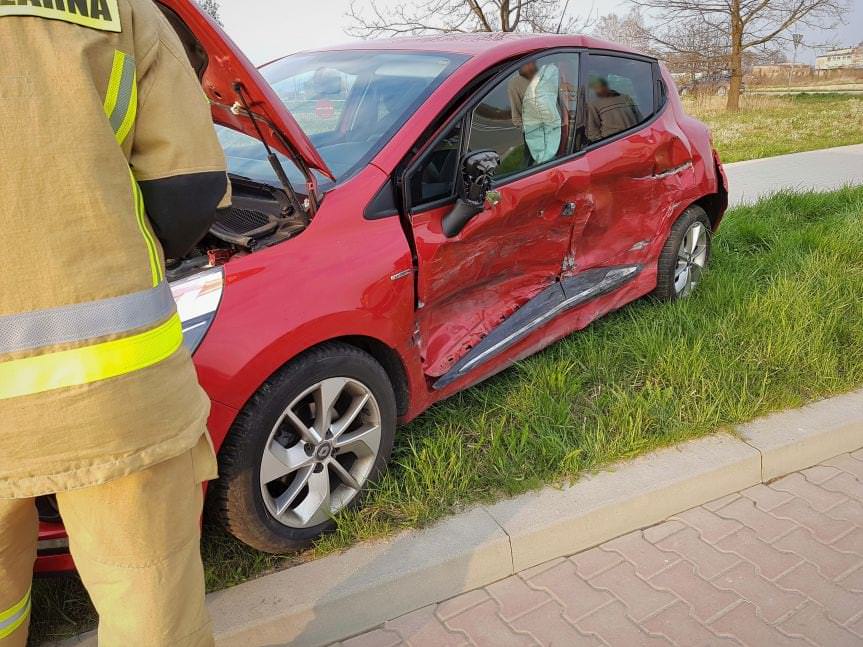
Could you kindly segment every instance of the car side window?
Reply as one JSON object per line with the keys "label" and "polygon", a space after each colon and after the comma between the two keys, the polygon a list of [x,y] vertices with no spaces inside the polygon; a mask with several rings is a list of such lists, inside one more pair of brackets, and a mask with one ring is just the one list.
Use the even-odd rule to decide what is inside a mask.
{"label": "car side window", "polygon": [[651,63],[640,60],[608,55],[597,55],[591,54],[588,59],[586,117],[586,136],[589,143],[595,143],[606,139],[646,121],[654,112],[654,94],[653,67]]}
{"label": "car side window", "polygon": [[492,149],[501,156],[501,164],[496,174],[497,178],[503,178],[555,159],[567,154],[570,126],[574,121],[577,97],[579,55],[575,52],[536,57],[527,61],[488,92],[470,114],[470,132],[466,152]]}
{"label": "car side window", "polygon": [[451,197],[454,193],[457,170],[460,158],[462,124],[464,120],[460,120],[455,123],[438,143],[427,153],[420,166],[413,172],[410,181],[411,204],[415,206],[433,202]]}

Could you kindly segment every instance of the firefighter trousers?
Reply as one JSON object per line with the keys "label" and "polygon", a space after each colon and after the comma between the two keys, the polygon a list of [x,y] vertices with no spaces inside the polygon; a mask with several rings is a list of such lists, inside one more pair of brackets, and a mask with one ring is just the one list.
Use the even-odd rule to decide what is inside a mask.
{"label": "firefighter trousers", "polygon": [[[57,494],[57,502],[69,536],[71,554],[100,618],[98,634],[100,647],[209,647],[214,644],[211,625],[205,605],[204,575],[200,554],[200,516],[202,505],[202,481],[211,477],[212,450],[207,442],[173,459],[103,485]],[[26,646],[31,602],[31,582],[37,542],[37,515],[34,499],[0,500],[0,647],[22,647]]]}

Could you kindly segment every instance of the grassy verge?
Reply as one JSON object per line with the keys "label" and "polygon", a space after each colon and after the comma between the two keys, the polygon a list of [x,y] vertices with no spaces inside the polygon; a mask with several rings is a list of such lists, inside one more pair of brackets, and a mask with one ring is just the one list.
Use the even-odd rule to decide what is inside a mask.
{"label": "grassy verge", "polygon": [[743,95],[740,113],[727,113],[724,109],[725,99],[720,97],[697,97],[684,99],[684,105],[689,113],[711,126],[715,143],[724,163],[858,143],[863,142],[863,96],[836,94],[800,94],[780,97],[753,95]]}
{"label": "grassy verge", "polygon": [[[824,194],[785,194],[730,212],[716,240],[711,270],[693,299],[665,306],[642,299],[483,384],[442,403],[400,432],[390,471],[358,511],[341,516],[339,530],[305,555],[282,558],[255,553],[212,527],[205,528],[204,551],[210,588],[222,588],[266,571],[347,547],[357,541],[432,522],[464,505],[518,493],[547,484],[574,480],[584,471],[664,445],[713,432],[776,409],[794,406],[863,385],[863,226],[863,187]],[[38,639],[67,635],[92,622],[92,614],[77,580],[71,577],[36,581],[33,636]]]}

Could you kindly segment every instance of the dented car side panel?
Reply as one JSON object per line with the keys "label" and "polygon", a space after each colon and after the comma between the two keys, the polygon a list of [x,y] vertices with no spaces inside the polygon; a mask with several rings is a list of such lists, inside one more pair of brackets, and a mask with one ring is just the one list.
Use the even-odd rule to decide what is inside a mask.
{"label": "dented car side panel", "polygon": [[417,314],[425,373],[433,378],[442,375],[462,356],[482,340],[489,331],[502,323],[519,307],[554,281],[559,274],[563,259],[569,247],[570,223],[551,207],[560,174],[545,171],[496,186],[500,196],[498,204],[488,206],[455,237],[447,238],[441,230],[441,220],[452,208],[452,204],[412,216],[412,229],[418,255],[418,297],[422,305]]}

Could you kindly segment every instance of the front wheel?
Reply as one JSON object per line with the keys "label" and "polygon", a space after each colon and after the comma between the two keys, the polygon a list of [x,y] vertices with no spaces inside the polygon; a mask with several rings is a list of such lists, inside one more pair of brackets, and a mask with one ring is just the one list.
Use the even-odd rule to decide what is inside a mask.
{"label": "front wheel", "polygon": [[363,351],[345,344],[331,343],[309,351],[289,364],[262,387],[239,416],[219,453],[221,476],[210,491],[219,517],[230,533],[248,545],[265,552],[280,553],[303,549],[319,536],[336,528],[332,515],[357,503],[362,492],[381,474],[391,454],[396,424],[396,404],[392,386],[380,363]]}
{"label": "front wheel", "polygon": [[684,211],[672,227],[658,261],[658,269],[657,286],[653,293],[656,298],[666,301],[670,301],[689,296],[697,287],[710,258],[711,244],[711,228],[709,219],[706,213],[701,207],[694,205]]}

